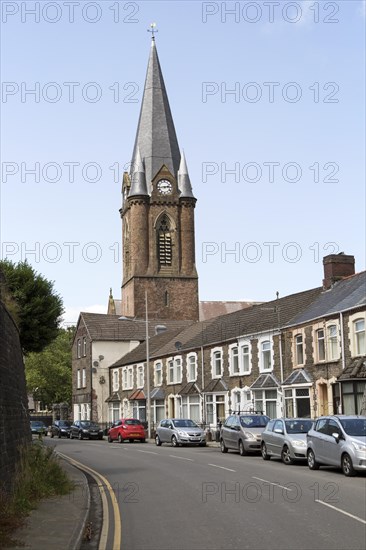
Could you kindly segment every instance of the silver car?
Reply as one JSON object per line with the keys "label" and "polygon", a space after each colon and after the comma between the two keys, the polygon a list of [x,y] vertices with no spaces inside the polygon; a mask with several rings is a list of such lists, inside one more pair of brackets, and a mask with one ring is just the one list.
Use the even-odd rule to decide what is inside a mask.
{"label": "silver car", "polygon": [[306,439],[306,435],[313,425],[313,421],[309,419],[297,418],[282,418],[270,420],[262,433],[261,452],[264,460],[268,460],[272,457],[281,458],[284,464],[288,465],[300,460],[307,460],[306,452],[307,446]]}
{"label": "silver car", "polygon": [[270,419],[269,417],[261,414],[233,414],[227,418],[221,429],[220,438],[220,444],[221,452],[226,453],[231,449],[238,451],[242,457],[243,456],[250,452],[260,451],[261,441],[261,435]]}
{"label": "silver car", "polygon": [[155,440],[156,445],[159,446],[163,443],[169,443],[174,447],[182,445],[192,444],[202,446],[206,446],[206,434],[195,422],[190,419],[177,419],[173,418],[171,419],[167,419],[160,421],[159,425],[157,426]]}
{"label": "silver car", "polygon": [[320,465],[331,465],[341,468],[346,477],[355,475],[356,471],[366,471],[366,416],[354,416],[338,415],[336,416],[326,416],[318,418],[314,426],[307,434],[307,455],[308,465],[310,469],[314,470],[318,469]]}

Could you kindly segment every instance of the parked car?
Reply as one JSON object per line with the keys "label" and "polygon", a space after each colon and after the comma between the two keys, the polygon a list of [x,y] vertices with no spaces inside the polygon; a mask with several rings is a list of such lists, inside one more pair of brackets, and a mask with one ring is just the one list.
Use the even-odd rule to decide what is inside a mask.
{"label": "parked car", "polygon": [[52,424],[50,432],[51,438],[55,436],[59,438],[64,437],[70,438],[70,431],[72,423],[70,421],[64,420],[57,420]]}
{"label": "parked car", "polygon": [[48,431],[46,426],[43,421],[30,421],[31,433],[34,434],[42,435],[46,436]]}
{"label": "parked car", "polygon": [[134,419],[128,418],[130,419],[121,419],[117,421],[113,424],[109,430],[108,435],[108,440],[110,443],[116,440],[120,443],[128,439],[131,443],[135,440],[138,440],[144,443],[146,435],[144,427],[140,420]]}
{"label": "parked car", "polygon": [[268,416],[260,414],[251,414],[231,414],[226,420],[221,429],[220,436],[220,444],[221,452],[226,453],[231,449],[238,451],[242,457],[249,452],[261,451],[261,435],[270,419]]}
{"label": "parked car", "polygon": [[313,427],[307,434],[307,459],[309,468],[313,470],[318,470],[320,465],[331,465],[341,468],[346,477],[355,475],[356,471],[366,471],[366,416],[354,416],[338,415],[336,416],[325,416],[318,418]]}
{"label": "parked car", "polygon": [[302,418],[281,418],[270,420],[262,433],[261,452],[264,460],[268,460],[272,457],[281,458],[284,464],[289,465],[296,461],[307,460],[306,451],[307,447],[306,436],[313,424],[313,420]]}
{"label": "parked car", "polygon": [[99,426],[99,425],[95,423],[90,421],[83,420],[81,421],[76,421],[71,425],[70,430],[70,439],[73,439],[75,437],[81,440],[85,438],[90,439],[98,439],[103,440],[103,430]]}
{"label": "parked car", "polygon": [[186,445],[190,444],[202,446],[206,446],[206,434],[192,419],[179,419],[171,418],[169,419],[161,420],[157,427],[156,431],[155,442],[158,447],[163,443],[169,443],[174,447],[181,445]]}

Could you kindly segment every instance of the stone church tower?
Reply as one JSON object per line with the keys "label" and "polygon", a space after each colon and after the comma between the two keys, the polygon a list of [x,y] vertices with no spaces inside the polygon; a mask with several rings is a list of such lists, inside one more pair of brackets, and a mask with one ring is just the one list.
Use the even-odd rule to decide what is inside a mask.
{"label": "stone church tower", "polygon": [[145,318],[145,293],[147,292],[149,316],[157,319],[198,320],[199,313],[198,290],[198,277],[195,264],[195,242],[194,211],[196,200],[193,194],[184,154],[180,152],[155,43],[153,36],[142,103],[130,172],[124,173],[122,190],[124,203],[120,210],[122,221],[123,259],[122,310],[123,316]]}

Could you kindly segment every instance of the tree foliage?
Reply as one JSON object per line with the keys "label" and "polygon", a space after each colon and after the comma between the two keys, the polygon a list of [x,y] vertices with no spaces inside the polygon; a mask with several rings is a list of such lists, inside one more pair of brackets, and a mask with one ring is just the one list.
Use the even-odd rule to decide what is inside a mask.
{"label": "tree foliage", "polygon": [[34,399],[41,402],[50,409],[52,404],[64,402],[71,403],[72,385],[72,357],[71,353],[74,328],[66,329],[59,329],[57,338],[53,341],[40,353],[29,353],[25,359],[25,366],[27,386],[28,392],[33,394]]}
{"label": "tree foliage", "polygon": [[53,282],[49,281],[35,271],[26,261],[15,264],[8,260],[1,260],[0,265],[0,271],[3,275],[1,286],[1,299],[9,306],[10,312],[18,326],[20,333],[20,339],[24,354],[41,351],[57,337],[63,309],[62,298],[54,292]]}

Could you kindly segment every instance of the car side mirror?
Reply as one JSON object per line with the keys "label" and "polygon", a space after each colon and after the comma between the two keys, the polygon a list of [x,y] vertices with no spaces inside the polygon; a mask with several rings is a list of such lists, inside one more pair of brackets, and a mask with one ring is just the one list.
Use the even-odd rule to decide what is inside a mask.
{"label": "car side mirror", "polygon": [[284,434],[284,431],[280,428],[276,428],[274,431],[274,433],[280,434]]}
{"label": "car side mirror", "polygon": [[332,435],[336,441],[338,444],[340,439],[341,439],[341,434],[339,433],[334,432],[336,433],[332,433]]}

